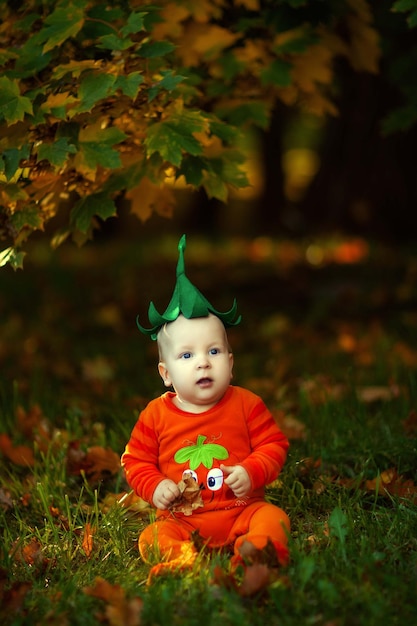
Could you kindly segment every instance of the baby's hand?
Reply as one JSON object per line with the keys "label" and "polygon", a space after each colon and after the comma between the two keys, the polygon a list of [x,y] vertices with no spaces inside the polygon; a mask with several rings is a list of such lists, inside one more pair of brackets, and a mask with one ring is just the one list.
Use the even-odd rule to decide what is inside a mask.
{"label": "baby's hand", "polygon": [[154,492],[153,497],[153,503],[155,507],[161,510],[166,510],[174,501],[174,500],[180,496],[180,492],[176,483],[169,479],[163,479],[157,486]]}
{"label": "baby's hand", "polygon": [[222,464],[220,468],[227,477],[224,482],[228,485],[233,492],[236,497],[241,498],[247,495],[251,490],[251,481],[248,473],[243,467],[239,465],[231,466],[226,466]]}

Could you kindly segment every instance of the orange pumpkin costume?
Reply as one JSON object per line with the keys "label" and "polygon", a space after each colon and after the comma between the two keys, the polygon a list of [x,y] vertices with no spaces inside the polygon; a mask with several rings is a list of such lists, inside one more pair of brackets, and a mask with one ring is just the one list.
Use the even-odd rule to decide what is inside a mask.
{"label": "orange pumpkin costume", "polygon": [[[250,391],[236,386],[229,386],[223,398],[212,408],[202,413],[188,413],[176,407],[172,400],[174,395],[171,391],[150,402],[140,415],[122,457],[122,462],[128,482],[137,494],[150,503],[157,485],[167,477],[178,483],[186,475],[191,475],[200,487],[203,505],[196,508],[188,515],[170,510],[157,510],[157,521],[149,525],[139,536],[139,547],[142,558],[148,562],[156,545],[163,560],[175,563],[192,561],[197,551],[191,539],[192,532],[196,530],[210,548],[229,547],[235,551],[235,559],[239,559],[239,548],[246,539],[260,550],[271,541],[275,547],[279,563],[285,564],[288,559],[287,545],[290,525],[288,517],[283,510],[265,501],[264,487],[276,479],[285,461],[289,444],[262,400]],[[221,465],[242,465],[251,477],[252,489],[248,496],[238,499],[224,482]]]}

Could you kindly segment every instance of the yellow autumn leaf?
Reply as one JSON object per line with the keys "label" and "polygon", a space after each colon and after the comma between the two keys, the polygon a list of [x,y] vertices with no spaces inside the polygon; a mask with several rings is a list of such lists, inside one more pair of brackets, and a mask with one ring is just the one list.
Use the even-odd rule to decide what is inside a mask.
{"label": "yellow autumn leaf", "polygon": [[242,6],[249,10],[254,11],[259,11],[260,9],[260,4],[259,0],[234,0],[234,4],[237,6]]}
{"label": "yellow autumn leaf", "polygon": [[127,192],[126,196],[131,202],[131,212],[137,216],[144,222],[149,219],[153,212],[165,217],[171,217],[175,203],[175,199],[171,190],[164,186],[159,186],[151,182],[149,178],[143,177],[139,185]]}
{"label": "yellow autumn leaf", "polygon": [[78,99],[70,95],[70,92],[56,93],[58,94],[51,93],[46,100],[41,106],[41,109],[48,110],[65,106],[72,103],[78,102]]}
{"label": "yellow autumn leaf", "polygon": [[379,44],[379,36],[375,29],[361,20],[359,16],[351,15],[347,17],[347,22],[351,35],[351,45],[349,51],[349,59],[352,66],[356,71],[366,71],[372,73],[378,73],[379,69],[379,62],[381,55],[381,50]]}
{"label": "yellow autumn leaf", "polygon": [[266,66],[270,59],[270,54],[267,49],[265,41],[260,40],[246,40],[243,45],[238,47],[234,52],[236,59],[240,62],[245,64],[245,66],[251,69],[257,67],[262,68]]}
{"label": "yellow autumn leaf", "polygon": [[305,54],[294,57],[293,64],[292,74],[295,84],[303,91],[309,93],[314,92],[317,88],[317,84],[330,84],[333,77],[332,62],[333,56],[331,51],[326,47],[320,44],[309,47]]}
{"label": "yellow autumn leaf", "polygon": [[184,26],[183,22],[189,17],[190,12],[184,5],[180,5],[172,2],[167,4],[160,13],[162,20],[153,27],[152,35],[153,39],[161,41],[168,37],[177,39],[183,35]]}
{"label": "yellow autumn leaf", "polygon": [[379,60],[381,56],[380,41],[379,35],[372,25],[373,21],[373,16],[371,8],[366,0],[348,0],[348,4],[353,11],[346,18],[346,23],[350,37],[349,38],[350,43],[346,55],[355,71],[365,71],[376,74],[379,70]]}
{"label": "yellow autumn leaf", "polygon": [[223,13],[222,4],[223,6],[223,0],[199,0],[196,2],[190,2],[189,7],[191,14],[195,20],[202,23],[206,23],[212,19],[218,19],[222,17]]}
{"label": "yellow autumn leaf", "polygon": [[218,58],[222,51],[235,43],[241,36],[237,33],[232,33],[231,31],[216,25],[210,25],[198,23],[191,23],[184,33],[181,42],[181,46],[176,50],[184,66],[190,66],[198,64],[202,60],[209,60],[214,58]]}

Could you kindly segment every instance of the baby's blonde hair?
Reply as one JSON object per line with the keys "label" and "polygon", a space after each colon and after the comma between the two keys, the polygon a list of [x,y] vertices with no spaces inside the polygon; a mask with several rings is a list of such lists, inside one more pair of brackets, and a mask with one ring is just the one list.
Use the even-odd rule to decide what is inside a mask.
{"label": "baby's blonde hair", "polygon": [[[164,350],[166,347],[168,340],[169,340],[168,327],[172,322],[167,322],[159,329],[157,336],[157,344],[158,348],[159,362],[164,361]],[[227,332],[225,327],[223,325],[224,331],[225,339],[229,354],[233,352],[229,343]],[[217,317],[210,313],[207,317],[212,316]]]}

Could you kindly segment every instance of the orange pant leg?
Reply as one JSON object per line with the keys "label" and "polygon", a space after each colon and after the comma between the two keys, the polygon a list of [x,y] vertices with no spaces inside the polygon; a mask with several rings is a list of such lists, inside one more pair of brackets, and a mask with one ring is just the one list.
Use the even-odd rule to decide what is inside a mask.
{"label": "orange pant leg", "polygon": [[174,518],[166,517],[162,517],[155,522],[150,524],[144,529],[140,535],[138,544],[140,553],[145,562],[149,562],[155,559],[164,561],[173,560],[184,554],[185,551],[196,552],[194,546],[190,540],[190,535],[193,529],[185,522],[180,523]]}
{"label": "orange pant leg", "polygon": [[258,549],[263,549],[270,540],[275,546],[279,561],[283,564],[288,563],[288,550],[287,546],[290,532],[290,522],[287,514],[283,510],[276,506],[266,502],[259,502],[251,505],[246,508],[237,519],[232,529],[231,538],[234,543],[234,551],[237,556],[239,553],[239,548],[245,541],[249,541]]}

